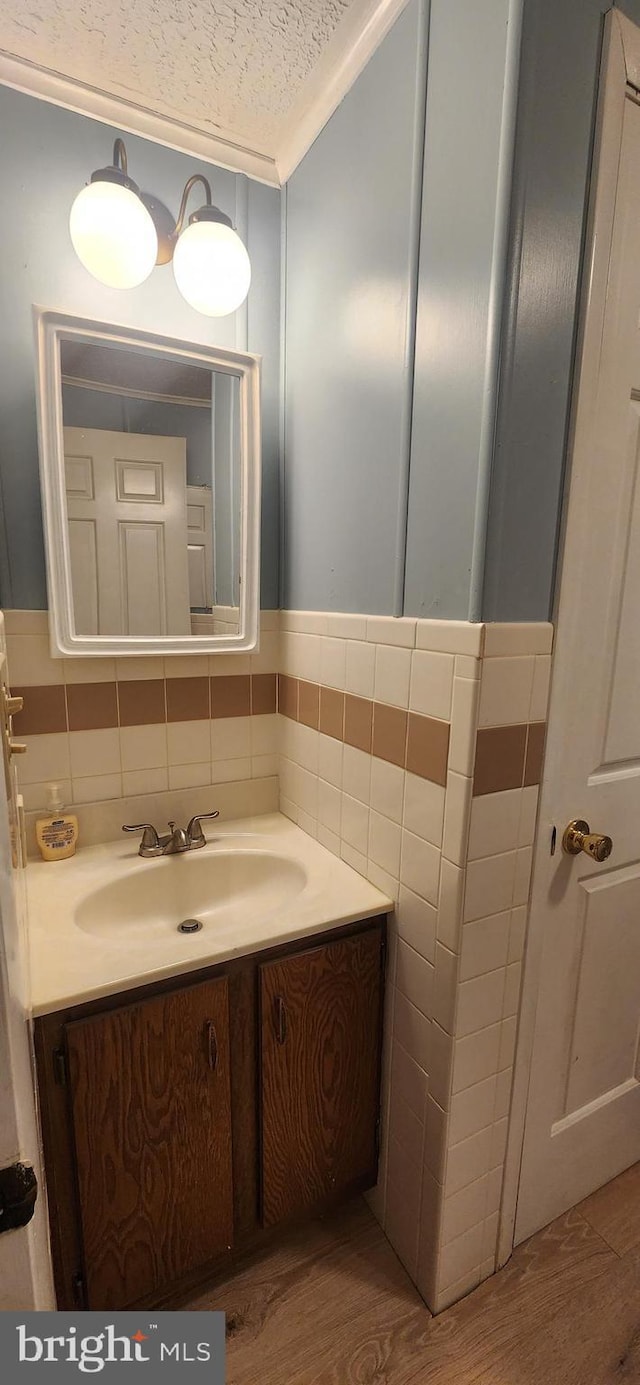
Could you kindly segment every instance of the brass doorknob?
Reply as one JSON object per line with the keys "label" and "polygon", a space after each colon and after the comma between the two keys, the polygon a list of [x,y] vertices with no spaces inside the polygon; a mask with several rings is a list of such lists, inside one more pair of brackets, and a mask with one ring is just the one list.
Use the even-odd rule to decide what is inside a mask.
{"label": "brass doorknob", "polygon": [[587,822],[577,819],[570,822],[565,830],[562,841],[563,850],[567,853],[573,855],[578,855],[583,852],[589,855],[598,862],[603,862],[610,856],[613,848],[612,839],[608,836],[591,832]]}

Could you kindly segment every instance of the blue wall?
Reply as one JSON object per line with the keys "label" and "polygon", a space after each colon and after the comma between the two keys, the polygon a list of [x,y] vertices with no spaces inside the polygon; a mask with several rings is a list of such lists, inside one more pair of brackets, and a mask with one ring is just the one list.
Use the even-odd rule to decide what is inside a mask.
{"label": "blue wall", "polygon": [[507,64],[508,19],[515,0],[412,0],[290,180],[286,208],[286,398],[283,602],[290,607],[460,617],[469,615],[487,394],[487,370],[496,237],[501,195],[499,176]]}
{"label": "blue wall", "polygon": [[412,0],[289,181],[286,208],[286,314],[285,527],[283,557],[283,604],[288,607],[386,613],[394,611],[397,574],[403,568],[410,410],[412,316],[419,208],[416,186],[421,166],[426,52],[425,4]]}
{"label": "blue wall", "polygon": [[[507,66],[508,19],[518,7],[503,0],[424,0],[422,30],[429,14],[427,102],[421,214],[415,160],[424,62],[418,39],[420,3],[413,1],[293,177],[288,202],[287,404],[284,599],[291,606],[494,620],[541,620],[552,614],[575,352],[577,318],[605,0],[525,0],[520,68]],[[503,199],[510,226],[502,277],[505,307],[498,333],[497,408],[488,400],[492,263],[502,208],[498,164],[510,81],[518,77],[517,123],[510,192]],[[411,360],[411,247],[420,217],[414,372]],[[401,512],[409,473],[404,602],[398,601],[398,564],[405,540]],[[359,302],[362,328],[355,360],[344,307]],[[621,0],[624,11],[640,24],[640,0]],[[404,410],[413,397],[410,463]],[[491,427],[487,458],[482,456],[482,436]]]}
{"label": "blue wall", "polygon": [[493,265],[501,197],[500,158],[506,79],[509,8],[508,0],[432,0],[430,31],[423,194],[422,199],[414,393],[404,610],[407,615],[468,619],[470,615],[473,553],[479,490],[489,458],[482,455],[485,409],[492,406],[487,396],[494,273],[503,274],[503,264]]}
{"label": "blue wall", "polygon": [[[604,0],[526,0],[513,193],[508,305],[504,326],[501,381],[487,541],[483,617],[488,620],[547,619],[552,611],[575,348],[580,277],[604,11],[611,7]],[[640,24],[639,0],[623,0],[621,8]]]}
{"label": "blue wall", "polygon": [[6,607],[45,608],[46,594],[37,451],[32,304],[164,333],[199,343],[235,346],[263,355],[263,474],[262,605],[273,606],[278,602],[280,231],[280,192],[231,173],[206,165],[152,142],[125,134],[130,171],[143,190],[151,189],[176,213],[186,177],[199,170],[212,180],[214,199],[232,218],[247,242],[254,274],[247,308],[225,319],[207,319],[190,308],[177,292],[170,266],[157,268],[147,282],[133,291],[112,291],[97,283],[82,267],[72,248],[68,230],[69,209],[76,194],[94,169],[110,162],[115,132],[110,127],[0,86],[0,182],[3,206],[2,259],[0,270],[0,478],[4,540],[0,547],[0,603]]}

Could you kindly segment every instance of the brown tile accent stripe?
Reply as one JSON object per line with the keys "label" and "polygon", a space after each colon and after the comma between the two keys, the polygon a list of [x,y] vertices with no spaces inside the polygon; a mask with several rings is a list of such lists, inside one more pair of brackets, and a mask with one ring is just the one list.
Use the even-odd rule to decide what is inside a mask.
{"label": "brown tile accent stripe", "polygon": [[24,710],[13,717],[13,727],[16,734],[21,735],[42,734],[63,732],[67,730],[67,712],[64,685],[48,686],[12,687],[13,696],[21,696],[24,700]]}
{"label": "brown tile accent stripe", "polygon": [[528,729],[527,747],[525,756],[524,787],[541,783],[546,733],[546,723],[537,722],[529,724]]}
{"label": "brown tile accent stripe", "polygon": [[[281,714],[319,730],[324,734],[367,752],[442,786],[446,786],[450,732],[450,724],[446,721],[338,691],[332,688],[284,675],[278,675],[278,706]],[[473,792],[476,796],[540,782],[546,724],[540,722],[480,729],[477,734]]]}
{"label": "brown tile accent stripe", "polygon": [[166,706],[165,683],[163,679],[133,680],[118,683],[119,722],[122,727],[149,724],[160,724],[166,722]]}
{"label": "brown tile accent stripe", "polygon": [[251,675],[251,710],[253,715],[266,715],[275,713],[277,709],[277,675],[273,673]]}
{"label": "brown tile accent stripe", "polygon": [[167,721],[172,722],[210,719],[210,698],[209,679],[205,677],[180,677],[166,680]]}
{"label": "brown tile accent stripe", "polygon": [[[279,710],[284,716],[318,728],[325,735],[404,768],[419,776],[444,785],[446,777],[450,728],[449,723],[392,706],[284,675],[279,675]],[[320,706],[318,722],[314,720],[316,704]]]}
{"label": "brown tile accent stripe", "polygon": [[477,731],[473,791],[473,795],[477,796],[540,783],[541,778],[546,722],[482,728]]}
{"label": "brown tile accent stripe", "polygon": [[12,691],[24,699],[24,708],[13,720],[15,733],[22,736],[164,723],[240,716],[274,714],[277,709],[277,674],[255,674],[156,679],[40,686],[16,687]]}
{"label": "brown tile accent stripe", "polygon": [[445,721],[410,712],[409,717],[406,767],[412,773],[446,787],[450,729],[450,725]]}
{"label": "brown tile accent stripe", "polygon": [[373,754],[377,757],[404,768],[406,764],[407,731],[408,715],[406,711],[383,703],[375,703],[373,710]]}
{"label": "brown tile accent stripe", "polygon": [[228,675],[210,678],[211,688],[211,714],[214,719],[244,716],[251,715],[251,684],[250,675]]}
{"label": "brown tile accent stripe", "polygon": [[[320,715],[319,728],[321,732],[335,739],[342,741],[344,737],[345,696],[343,692],[324,686],[320,686]],[[290,714],[285,711],[285,716]]]}
{"label": "brown tile accent stripe", "polygon": [[300,722],[317,731],[319,724],[320,692],[319,686],[311,683],[300,682],[298,688],[298,718]]}
{"label": "brown tile accent stripe", "polygon": [[111,728],[118,725],[117,687],[114,681],[89,684],[70,684],[66,689],[68,724],[70,730],[80,731]]}
{"label": "brown tile accent stripe", "polygon": [[287,716],[293,720],[298,720],[298,680],[285,675],[279,675],[278,682],[278,707],[282,714]]}
{"label": "brown tile accent stripe", "polygon": [[[303,680],[275,674],[249,674],[77,684],[17,687],[13,691],[25,699],[24,711],[13,718],[15,733],[23,736],[194,720],[280,713],[312,728],[441,785],[446,784],[450,723]],[[473,790],[474,796],[540,783],[546,731],[545,722],[534,723],[482,728],[477,732]]]}

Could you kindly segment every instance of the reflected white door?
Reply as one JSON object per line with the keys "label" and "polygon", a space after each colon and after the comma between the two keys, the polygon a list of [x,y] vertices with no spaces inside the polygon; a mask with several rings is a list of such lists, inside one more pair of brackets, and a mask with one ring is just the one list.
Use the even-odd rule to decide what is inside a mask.
{"label": "reflected white door", "polygon": [[64,440],[67,504],[76,634],[178,635],[191,633],[188,558],[186,482],[186,443],[184,438],[160,437],[104,430],[64,427]]}
{"label": "reflected white door", "polygon": [[[531,948],[541,939],[540,976],[515,1237],[517,1243],[640,1158],[640,1091],[638,1057],[640,1018],[640,106],[620,90],[616,139],[604,139],[599,171],[592,273],[581,372],[557,634],[539,844],[532,899]],[[613,837],[614,850],[606,864],[562,854],[562,830],[573,818],[584,818],[593,830]],[[556,854],[549,854],[552,824],[559,830]]]}
{"label": "reflected white door", "polygon": [[213,495],[211,487],[187,485],[188,558],[190,605],[193,610],[210,611],[214,603],[213,517]]}

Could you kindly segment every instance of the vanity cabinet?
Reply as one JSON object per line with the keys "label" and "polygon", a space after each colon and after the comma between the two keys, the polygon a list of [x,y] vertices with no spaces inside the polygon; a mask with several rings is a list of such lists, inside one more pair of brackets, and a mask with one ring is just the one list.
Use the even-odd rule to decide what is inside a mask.
{"label": "vanity cabinet", "polygon": [[380,939],[374,931],[260,966],[260,1082],[262,1149],[262,1221],[269,1227],[301,1212],[367,1174],[375,1166],[380,1002]]}
{"label": "vanity cabinet", "polygon": [[375,918],[322,935],[39,1018],[34,1025],[55,1281],[59,1309],[172,1305],[173,1297],[220,1273],[234,1252],[249,1249],[280,1224],[322,1209],[340,1197],[372,1186],[376,1181],[385,936],[385,919]]}
{"label": "vanity cabinet", "polygon": [[67,1024],[65,1028],[87,1300],[91,1306],[136,1302],[232,1246],[233,1217],[228,982],[222,977]]}

